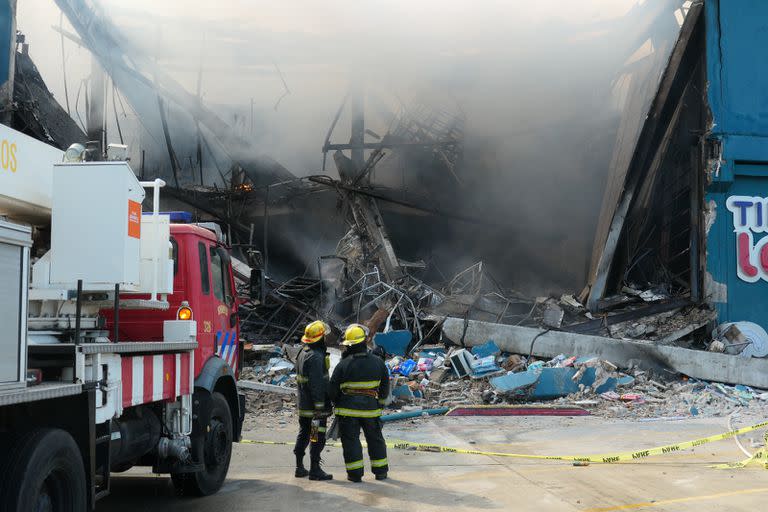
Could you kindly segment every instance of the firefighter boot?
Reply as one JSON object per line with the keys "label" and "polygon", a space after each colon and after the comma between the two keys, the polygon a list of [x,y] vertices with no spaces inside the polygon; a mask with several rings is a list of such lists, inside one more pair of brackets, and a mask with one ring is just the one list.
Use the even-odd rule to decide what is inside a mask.
{"label": "firefighter boot", "polygon": [[308,470],[304,467],[303,460],[303,454],[301,455],[296,454],[296,464],[295,477],[300,478],[306,477],[310,474]]}
{"label": "firefighter boot", "polygon": [[319,457],[311,457],[311,465],[309,473],[309,480],[318,480],[323,481],[328,480],[332,480],[333,476],[323,471],[321,467],[321,461]]}

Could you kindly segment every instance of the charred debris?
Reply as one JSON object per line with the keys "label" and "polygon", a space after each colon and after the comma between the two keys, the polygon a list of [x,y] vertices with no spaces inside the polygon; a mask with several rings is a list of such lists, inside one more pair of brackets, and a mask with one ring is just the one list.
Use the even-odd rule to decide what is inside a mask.
{"label": "charred debris", "polygon": [[[625,279],[616,293],[599,298],[596,307],[588,309],[578,293],[551,297],[530,297],[505,286],[496,279],[481,260],[455,275],[438,280],[424,277],[434,275],[427,262],[399,259],[381,209],[393,204],[413,210],[428,210],[432,215],[452,217],[453,222],[482,223],[486,220],[459,217],[443,211],[391,198],[386,189],[375,186],[370,178],[386,153],[409,152],[432,162],[431,171],[461,182],[455,171],[462,145],[462,119],[417,107],[414,117],[402,117],[392,130],[377,142],[365,142],[363,134],[346,145],[330,143],[335,119],[323,148],[331,156],[340,177],[337,181],[324,174],[282,184],[278,202],[333,191],[340,235],[334,252],[320,257],[299,275],[279,280],[270,275],[267,252],[250,251],[253,273],[240,276],[249,300],[241,306],[242,334],[250,346],[283,345],[297,342],[306,323],[319,317],[334,327],[337,334],[350,322],[364,322],[378,337],[395,332],[404,355],[416,353],[422,347],[435,344],[464,347],[464,335],[450,340],[441,329],[447,318],[470,320],[616,338],[646,340],[651,343],[706,349],[712,346],[716,315],[706,305],[692,299],[690,291],[666,274],[658,273],[645,280]],[[269,208],[264,207],[264,225],[269,226]],[[262,247],[271,248],[266,228]],[[370,157],[363,159],[363,149],[370,151]],[[357,131],[364,130],[364,125],[358,121]],[[266,195],[253,190],[251,196]]]}

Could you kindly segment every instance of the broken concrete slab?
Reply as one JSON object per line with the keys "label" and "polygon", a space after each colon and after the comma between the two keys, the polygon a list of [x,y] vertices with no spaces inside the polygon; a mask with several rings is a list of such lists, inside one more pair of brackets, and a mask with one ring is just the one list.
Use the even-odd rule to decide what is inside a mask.
{"label": "broken concrete slab", "polygon": [[454,407],[447,412],[445,416],[586,416],[591,414],[589,410],[580,407],[566,406],[532,405],[472,405],[470,406],[458,406]]}
{"label": "broken concrete slab", "polygon": [[489,339],[494,339],[497,345],[505,352],[528,354],[534,337],[538,336],[533,345],[533,354],[539,357],[551,358],[561,354],[590,354],[624,367],[640,362],[649,367],[662,367],[696,378],[711,381],[746,385],[764,389],[768,388],[768,360],[755,358],[746,359],[713,352],[700,351],[671,346],[658,345],[647,342],[623,340],[559,331],[544,332],[538,329],[469,320],[466,326],[463,318],[447,318],[443,326],[443,335],[452,340],[461,339],[463,333],[465,345],[472,346],[483,343]]}
{"label": "broken concrete slab", "polygon": [[238,381],[238,387],[243,389],[261,391],[269,392],[288,395],[297,395],[297,389],[295,388],[276,385],[259,382],[244,380]]}
{"label": "broken concrete slab", "polygon": [[691,324],[666,335],[660,339],[656,340],[661,344],[668,344],[681,339],[699,329],[704,327],[717,317],[716,311],[708,311],[706,315],[701,319]]}
{"label": "broken concrete slab", "polygon": [[433,370],[429,373],[429,377],[430,383],[440,384],[446,379],[448,375],[449,369],[445,368],[438,368]]}

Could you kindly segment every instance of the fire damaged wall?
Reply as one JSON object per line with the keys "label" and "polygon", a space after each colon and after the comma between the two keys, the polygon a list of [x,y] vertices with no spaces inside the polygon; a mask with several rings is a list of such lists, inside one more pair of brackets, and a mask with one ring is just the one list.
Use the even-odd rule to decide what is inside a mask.
{"label": "fire damaged wall", "polygon": [[705,133],[708,126],[708,113],[706,102],[705,62],[702,37],[690,43],[697,45],[696,57],[684,65],[689,67],[689,79],[676,103],[673,116],[668,125],[660,127],[666,133],[661,142],[662,152],[655,156],[650,168],[635,193],[635,200],[625,220],[624,233],[617,248],[606,293],[614,293],[626,285],[633,287],[660,287],[673,296],[690,295],[695,301],[699,298],[701,258],[700,250],[704,170]]}

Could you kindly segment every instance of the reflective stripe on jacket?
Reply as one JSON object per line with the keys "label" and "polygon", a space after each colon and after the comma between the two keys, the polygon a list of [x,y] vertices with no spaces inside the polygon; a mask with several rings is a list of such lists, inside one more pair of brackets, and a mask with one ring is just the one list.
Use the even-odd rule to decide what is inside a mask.
{"label": "reflective stripe on jacket", "polygon": [[368,351],[363,344],[360,348],[353,347],[347,351],[341,361],[336,367],[330,380],[329,395],[335,406],[335,413],[339,416],[345,416],[365,418],[379,417],[382,412],[381,403],[389,394],[389,376],[386,366],[382,360]]}

